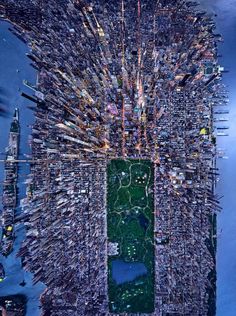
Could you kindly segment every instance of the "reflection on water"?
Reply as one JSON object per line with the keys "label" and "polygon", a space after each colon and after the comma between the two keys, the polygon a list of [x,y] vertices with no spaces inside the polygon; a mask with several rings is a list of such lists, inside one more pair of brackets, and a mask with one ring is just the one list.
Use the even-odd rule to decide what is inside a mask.
{"label": "reflection on water", "polygon": [[219,63],[224,66],[230,72],[223,75],[223,81],[226,85],[229,92],[229,104],[230,112],[228,116],[229,120],[229,137],[218,137],[217,143],[219,149],[221,148],[229,158],[228,160],[219,159],[217,163],[220,175],[220,180],[217,187],[217,194],[222,197],[221,202],[223,209],[217,218],[218,229],[217,242],[217,316],[236,316],[236,251],[236,240],[235,236],[236,228],[236,202],[235,189],[236,169],[235,165],[236,157],[236,69],[236,38],[235,34],[236,26],[236,0],[198,0],[203,8],[207,10],[214,18],[216,22],[217,28],[216,32],[222,34],[224,41],[219,47],[219,56],[223,56],[219,59]]}
{"label": "reflection on water", "polygon": [[119,285],[127,282],[131,282],[135,280],[136,278],[147,274],[147,270],[146,266],[142,263],[136,262],[127,262],[120,260],[113,260],[112,263],[112,277],[118,286]]}
{"label": "reflection on water", "polygon": [[[27,46],[7,30],[11,24],[0,21],[0,104],[6,111],[7,115],[0,115],[0,159],[4,159],[5,148],[7,145],[10,126],[15,107],[18,107],[20,112],[20,124],[21,128],[20,145],[20,159],[24,158],[24,154],[30,154],[30,148],[28,144],[28,137],[30,133],[30,126],[33,122],[33,112],[27,108],[31,101],[26,101],[21,95],[22,90],[31,95],[28,88],[23,85],[23,80],[26,79],[34,84],[36,77],[36,72],[30,65],[30,61],[26,58]],[[44,284],[38,283],[34,286],[32,280],[32,275],[22,269],[21,259],[16,257],[18,251],[25,237],[25,230],[21,223],[16,226],[16,239],[14,243],[13,252],[6,258],[0,255],[0,262],[3,265],[5,272],[4,280],[0,283],[0,297],[7,296],[17,295],[21,294],[27,297],[27,316],[36,316],[40,315],[39,304],[39,296],[45,288]],[[19,191],[19,199],[25,198],[26,188],[24,182],[29,171],[29,164],[19,163],[19,179],[18,183]],[[2,183],[4,175],[4,164],[0,162],[0,208],[1,210],[2,187]]]}

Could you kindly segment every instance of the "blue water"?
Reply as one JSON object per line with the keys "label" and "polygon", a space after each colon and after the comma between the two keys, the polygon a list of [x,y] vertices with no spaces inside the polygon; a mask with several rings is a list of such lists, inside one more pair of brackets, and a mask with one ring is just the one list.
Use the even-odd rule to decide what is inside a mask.
{"label": "blue water", "polygon": [[[221,201],[223,209],[222,213],[218,217],[218,239],[217,262],[217,316],[236,316],[236,217],[236,196],[235,192],[236,166],[236,63],[236,0],[200,0],[203,6],[210,12],[219,14],[216,20],[219,31],[223,34],[225,41],[220,47],[220,52],[223,56],[221,62],[231,73],[224,75],[224,81],[228,86],[230,97],[230,125],[230,136],[227,138],[218,139],[219,147],[225,148],[229,160],[222,160],[217,162],[220,169],[221,177],[217,190],[219,195],[224,195]],[[4,119],[0,116],[0,152],[4,152],[5,147],[7,143],[8,134],[13,113],[13,109],[16,105],[20,107],[22,128],[21,151],[25,153],[30,150],[27,145],[27,139],[29,131],[26,124],[32,124],[33,120],[33,115],[26,107],[30,102],[23,99],[20,95],[19,88],[29,93],[29,90],[22,85],[22,80],[27,79],[28,81],[35,82],[35,71],[30,66],[25,54],[27,50],[25,45],[7,30],[8,24],[0,22],[0,104],[4,104],[9,113],[9,118]],[[20,267],[20,259],[15,260],[14,255],[24,235],[21,231],[17,240],[17,245],[12,256],[4,263],[7,268],[7,278],[0,286],[0,295],[15,294],[21,293],[27,295],[29,300],[27,316],[33,316],[39,315],[38,303],[38,297],[43,289],[43,285],[32,286],[31,281],[31,275],[22,271]],[[114,280],[124,282],[128,282],[127,277],[127,267],[122,264],[116,264]],[[23,289],[18,285],[24,278],[26,279],[27,284]],[[0,162],[0,181],[2,181],[3,175],[3,167]],[[25,188],[21,185],[20,195],[24,196]],[[136,269],[131,268],[131,271],[140,269],[143,274],[144,267]],[[130,272],[134,277],[138,277],[137,272]],[[15,69],[21,69],[18,74]],[[25,165],[21,167],[28,169]]]}
{"label": "blue water", "polygon": [[229,126],[229,137],[218,138],[218,147],[225,149],[225,154],[230,158],[227,160],[218,160],[217,164],[220,170],[220,180],[217,187],[217,193],[223,196],[220,203],[224,210],[218,215],[217,266],[217,316],[236,316],[236,187],[235,183],[236,175],[236,56],[236,0],[200,0],[202,6],[207,9],[212,15],[218,14],[215,18],[217,25],[217,31],[223,35],[224,43],[220,45],[219,52],[222,56],[219,61],[230,72],[225,74],[223,80],[226,85],[229,92],[229,96],[230,100],[229,105],[230,110],[229,119],[229,124],[223,124]]}
{"label": "blue water", "polygon": [[112,261],[112,277],[118,286],[119,285],[127,282],[131,282],[135,280],[135,279],[139,277],[147,274],[147,270],[146,266],[142,263],[134,262],[128,262],[128,263],[118,259]]}
{"label": "blue water", "polygon": [[[30,126],[34,122],[33,113],[26,107],[32,103],[20,96],[22,91],[31,94],[31,92],[28,88],[23,86],[23,79],[27,79],[30,82],[35,83],[36,79],[36,72],[30,65],[29,59],[26,56],[27,49],[26,45],[8,31],[9,23],[0,21],[0,104],[6,111],[7,117],[0,116],[0,159],[4,158],[3,154],[8,142],[8,135],[15,107],[19,107],[20,113],[21,136],[20,139],[20,158],[24,158],[23,154],[30,154],[30,149],[28,142],[28,137],[30,133]],[[24,225],[17,225],[17,236],[13,251],[7,259],[0,256],[0,262],[2,262],[6,273],[6,278],[0,285],[0,296],[19,294],[26,295],[28,300],[27,307],[27,316],[37,316],[40,314],[39,305],[39,296],[46,287],[40,283],[32,286],[32,275],[21,268],[21,259],[15,257],[25,236]],[[19,166],[19,199],[25,197],[25,192],[26,188],[24,182],[29,171],[29,165],[21,163]],[[0,162],[0,198],[2,191],[2,183],[4,175],[4,165]],[[23,287],[19,285],[24,280],[27,284]],[[0,208],[1,206],[1,197],[0,199]]]}
{"label": "blue water", "polygon": [[[26,56],[27,48],[25,44],[8,31],[10,24],[5,22],[0,22],[0,105],[7,111],[7,117],[0,116],[0,156],[2,160],[4,157],[5,148],[7,145],[10,126],[14,112],[15,107],[20,108],[20,123],[21,127],[20,148],[20,158],[24,158],[23,154],[30,154],[30,148],[28,144],[28,137],[30,133],[30,128],[27,126],[32,124],[34,119],[32,111],[26,107],[32,103],[20,96],[22,91],[31,94],[29,89],[23,85],[23,79],[26,79],[31,82],[35,82],[36,78],[36,72],[30,65],[29,59]],[[25,194],[25,187],[23,183],[25,180],[25,174],[28,174],[29,170],[29,166],[25,164],[20,164],[19,181],[21,182],[19,195],[21,199]],[[3,179],[4,166],[1,162],[0,167],[0,179]],[[2,186],[0,186],[0,190],[2,190]]]}

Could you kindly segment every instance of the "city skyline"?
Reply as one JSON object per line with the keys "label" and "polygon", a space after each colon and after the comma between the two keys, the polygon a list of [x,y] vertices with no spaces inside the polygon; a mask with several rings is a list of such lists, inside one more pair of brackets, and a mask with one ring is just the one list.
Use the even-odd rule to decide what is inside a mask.
{"label": "city skyline", "polygon": [[[216,49],[215,42],[223,42],[220,34],[233,27],[233,2],[222,8],[222,1],[213,4],[209,1],[203,5],[217,24],[214,32],[214,22],[189,4],[163,0],[154,5],[147,1],[121,1],[116,5],[109,3],[65,2],[50,4],[45,11],[44,3],[35,3],[30,7],[23,1],[23,9],[6,0],[6,16],[21,26],[13,31],[18,38],[28,42],[30,63],[37,71],[37,87],[32,80],[23,76],[24,86],[18,88],[18,98],[24,99],[35,122],[31,121],[32,134],[30,138],[23,132],[26,141],[31,145],[32,153],[20,150],[19,166],[29,160],[31,173],[27,177],[27,186],[20,189],[22,213],[19,217],[26,230],[26,237],[17,254],[23,258],[23,268],[33,273],[33,282],[43,282],[46,286],[41,299],[43,315],[103,315],[117,311],[131,313],[139,312],[133,298],[143,294],[140,283],[154,273],[155,301],[152,315],[182,314],[231,316],[234,309],[232,300],[228,307],[221,291],[230,283],[222,284],[222,269],[219,265],[217,314],[215,310],[216,293],[215,262],[216,236],[219,241],[220,258],[216,261],[221,264],[225,247],[220,239],[223,234],[225,206],[224,189],[226,171],[228,161],[221,159],[215,166],[215,158],[228,158],[228,150],[223,148],[233,136],[231,127],[233,111],[218,105],[227,103],[228,96],[232,101],[232,92],[229,83],[233,75],[227,72],[233,62],[221,57],[221,51],[227,50],[227,40]],[[154,183],[144,187],[154,197],[154,225],[151,231],[154,237],[155,261],[155,274],[150,265],[136,249],[137,239],[147,235],[146,230],[152,218],[142,208],[142,188],[148,176],[142,163],[147,160],[153,163]],[[113,168],[119,159],[141,167],[129,175],[133,186],[118,193],[115,207],[109,196],[115,181],[126,181],[127,171]],[[125,243],[125,226],[118,225],[115,235],[110,230],[115,220],[109,220],[109,212],[114,212],[113,207],[127,226],[135,232]],[[124,274],[125,264],[130,263],[129,281],[123,281],[125,285],[117,285],[116,304],[110,301],[115,280]],[[137,264],[135,269],[135,288],[131,287],[132,264]],[[223,211],[216,231],[215,215],[222,207]],[[33,26],[31,18],[27,20],[27,7],[37,23]],[[215,184],[223,170],[223,179],[215,192]],[[47,257],[47,270],[40,260],[42,256]],[[181,17],[185,14],[188,27],[182,24]],[[18,10],[23,14],[22,19],[14,13]],[[228,130],[229,123],[231,136],[225,140]],[[27,275],[26,288],[32,282]],[[35,13],[44,7],[42,16]],[[20,66],[15,75],[22,76]],[[109,176],[110,163],[114,174]],[[126,198],[127,194],[131,196],[131,205]],[[224,72],[226,77],[222,84],[221,79]],[[119,235],[122,230],[124,235],[120,241]],[[81,283],[87,284],[86,292]],[[53,11],[53,20],[48,19]],[[9,224],[3,229],[10,230]],[[195,246],[195,254],[190,261],[193,252]],[[8,38],[2,41],[8,43]]]}

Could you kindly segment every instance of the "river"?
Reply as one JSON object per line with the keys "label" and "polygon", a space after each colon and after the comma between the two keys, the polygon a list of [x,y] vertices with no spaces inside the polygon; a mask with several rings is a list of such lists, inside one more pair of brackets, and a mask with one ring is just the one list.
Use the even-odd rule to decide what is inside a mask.
{"label": "river", "polygon": [[[230,101],[229,105],[230,109],[229,119],[230,133],[229,137],[218,138],[218,147],[224,148],[229,159],[225,160],[218,160],[218,165],[221,175],[217,188],[217,194],[225,196],[220,200],[223,210],[218,217],[218,238],[217,261],[217,316],[236,316],[236,311],[236,239],[235,235],[236,229],[236,195],[235,190],[236,166],[236,79],[236,0],[201,0],[202,6],[208,10],[211,14],[219,14],[215,18],[219,32],[224,36],[224,42],[219,48],[219,53],[224,56],[219,60],[223,66],[231,72],[224,75],[224,81],[228,88]],[[21,124],[21,153],[29,152],[30,150],[27,144],[27,139],[29,132],[27,125],[33,123],[33,113],[25,107],[30,101],[25,101],[20,95],[19,88],[29,93],[28,89],[22,85],[22,80],[26,79],[31,82],[35,82],[36,75],[34,69],[30,67],[29,62],[25,56],[27,49],[25,45],[7,30],[8,26],[6,23],[0,22],[0,103],[3,103],[9,111],[9,117],[4,119],[0,116],[0,153],[4,152],[7,142],[9,129],[14,107],[17,106],[20,108]],[[38,303],[38,297],[43,289],[43,285],[32,286],[31,275],[22,271],[20,267],[20,259],[14,260],[15,250],[8,262],[8,271],[12,269],[11,275],[7,274],[7,278],[0,286],[0,295],[23,293],[28,295],[29,300],[27,316],[33,316],[39,315]],[[17,242],[17,249],[24,235],[21,229]],[[27,284],[23,289],[18,284],[25,278]],[[3,165],[0,163],[0,179],[3,179]],[[25,189],[21,183],[21,189],[20,193],[21,197],[24,195]],[[21,166],[21,174],[27,166]],[[21,71],[19,73],[15,72],[17,68]]]}
{"label": "river", "polygon": [[[0,159],[4,158],[5,147],[7,146],[10,127],[15,107],[18,107],[20,112],[20,124],[21,128],[20,145],[20,158],[24,158],[24,154],[30,154],[30,149],[28,139],[30,132],[30,126],[33,124],[34,118],[32,111],[26,107],[31,105],[29,101],[20,96],[22,91],[31,94],[31,91],[23,85],[24,78],[30,82],[35,83],[36,79],[36,71],[30,65],[30,60],[26,57],[27,49],[26,45],[11,33],[8,29],[10,25],[9,23],[0,21],[0,104],[6,111],[6,117],[0,116]],[[39,303],[39,296],[45,288],[43,284],[39,283],[32,285],[32,275],[22,269],[20,258],[16,258],[16,254],[25,236],[24,225],[18,225],[16,235],[13,252],[6,258],[0,257],[0,261],[3,265],[6,273],[6,277],[0,285],[0,296],[19,294],[26,295],[28,300],[27,307],[27,316],[37,316],[40,314]],[[25,197],[25,192],[26,188],[24,182],[29,171],[29,166],[24,163],[19,163],[19,199]],[[2,190],[2,183],[4,176],[4,165],[1,161],[0,166],[0,197]],[[24,287],[20,285],[23,280],[27,283]]]}
{"label": "river", "polygon": [[235,190],[236,168],[236,77],[236,0],[201,0],[201,5],[211,14],[218,14],[214,18],[217,25],[217,32],[221,33],[224,39],[224,43],[219,46],[219,54],[221,54],[220,62],[229,72],[224,75],[223,81],[226,85],[229,92],[229,107],[230,111],[229,116],[229,124],[224,124],[230,127],[228,137],[218,137],[218,147],[225,149],[225,154],[229,158],[226,160],[219,159],[217,164],[220,170],[220,180],[217,187],[217,193],[222,196],[221,203],[223,210],[218,217],[217,273],[217,316],[236,316],[236,310],[236,234],[236,195]]}

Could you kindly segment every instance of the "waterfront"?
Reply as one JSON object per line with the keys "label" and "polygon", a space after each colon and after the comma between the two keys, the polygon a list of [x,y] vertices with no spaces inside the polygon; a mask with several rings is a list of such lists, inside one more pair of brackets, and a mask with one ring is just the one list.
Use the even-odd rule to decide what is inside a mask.
{"label": "waterfront", "polygon": [[[0,63],[1,67],[0,76],[0,91],[1,105],[6,111],[7,117],[0,117],[1,132],[0,143],[0,147],[1,159],[4,159],[5,149],[7,145],[11,122],[15,107],[19,108],[21,132],[20,143],[20,158],[24,158],[23,154],[30,154],[30,148],[28,143],[28,139],[30,132],[30,126],[33,122],[33,112],[26,107],[31,104],[22,97],[20,95],[23,90],[29,93],[29,89],[23,86],[23,80],[26,79],[31,82],[35,82],[36,78],[36,72],[30,65],[30,63],[25,54],[28,51],[26,45],[13,35],[8,29],[11,24],[0,21]],[[7,258],[1,257],[0,260],[3,264],[5,270],[6,276],[5,280],[0,285],[0,296],[20,294],[26,295],[28,300],[27,311],[27,316],[35,316],[39,315],[39,311],[38,307],[39,303],[38,299],[43,290],[44,286],[39,283],[36,285],[32,285],[32,278],[31,274],[22,270],[20,258],[16,258],[16,254],[25,236],[23,224],[17,226],[16,236],[17,235],[13,251]],[[19,200],[25,196],[26,187],[24,182],[29,171],[29,165],[20,162],[19,167],[19,177],[18,181],[19,193]],[[2,197],[2,183],[4,176],[4,164],[0,162],[0,176],[1,182],[0,191]],[[25,287],[19,284],[24,281],[26,282]],[[2,202],[0,199],[0,206]]]}
{"label": "waterfront", "polygon": [[[236,16],[236,1],[233,1],[234,5],[234,9],[230,18],[226,23],[227,15],[224,21],[219,17],[222,11],[218,12],[219,16],[218,26],[224,37],[224,42],[220,49],[220,53],[222,53],[222,63],[230,72],[224,76],[224,81],[228,87],[229,91],[229,106],[230,110],[229,117],[229,127],[230,125],[229,136],[225,139],[218,139],[218,147],[225,149],[225,155],[230,158],[227,160],[219,160],[217,164],[220,170],[220,180],[217,189],[217,193],[223,197],[221,203],[223,210],[218,217],[218,233],[217,266],[217,316],[234,316],[236,309],[236,280],[235,271],[236,255],[235,251],[236,243],[235,235],[236,227],[236,206],[235,189],[236,170],[235,166],[236,154],[236,103],[236,94],[235,90],[236,82],[236,62],[235,58],[236,52],[235,23],[232,18]],[[226,10],[225,2],[221,1]]]}
{"label": "waterfront", "polygon": [[[5,148],[8,142],[8,135],[15,107],[19,107],[20,111],[20,123],[22,127],[20,143],[20,158],[24,154],[30,154],[30,149],[28,145],[28,138],[30,131],[29,125],[33,123],[33,112],[26,107],[30,102],[25,100],[20,95],[22,91],[29,91],[23,84],[23,79],[28,78],[29,81],[35,81],[36,77],[36,72],[31,66],[25,55],[27,51],[26,45],[23,43],[8,30],[11,24],[4,22],[0,22],[0,43],[1,47],[0,54],[1,67],[0,80],[0,92],[1,106],[3,106],[6,111],[7,117],[0,117],[1,130],[0,147],[1,159],[3,159],[5,154]],[[19,194],[20,198],[24,197],[25,191],[25,186],[22,184],[25,179],[24,175],[29,172],[29,167],[25,164],[21,164],[19,169],[20,169],[19,175],[21,184]],[[4,167],[2,163],[0,165],[0,178],[3,179],[3,171]]]}
{"label": "waterfront", "polygon": [[234,316],[236,309],[236,278],[235,271],[236,255],[235,251],[236,245],[235,233],[236,229],[236,208],[235,189],[236,170],[235,166],[236,154],[236,94],[235,90],[236,82],[236,58],[235,60],[236,50],[235,23],[236,11],[236,1],[214,0],[205,0],[201,1],[203,7],[211,14],[218,14],[214,17],[217,27],[217,31],[222,34],[224,41],[219,47],[219,55],[223,55],[219,62],[230,72],[223,75],[223,81],[227,86],[229,93],[229,122],[226,123],[230,128],[228,137],[218,138],[218,148],[225,149],[225,154],[228,158],[227,160],[219,159],[217,163],[220,172],[220,180],[217,186],[217,192],[219,196],[223,196],[221,200],[222,212],[218,215],[217,256],[217,316]]}
{"label": "waterfront", "polygon": [[[176,259],[176,261],[179,259],[179,252],[178,254],[176,250],[176,247],[177,241],[173,248],[174,250],[174,252],[173,252],[174,256],[172,257],[174,257],[174,261],[173,259],[174,263]],[[180,178],[181,181],[183,179],[183,175],[179,174],[174,170],[175,171],[171,171],[173,172],[171,173],[173,177],[177,177],[176,176]],[[165,214],[163,214],[163,223],[166,223],[166,219],[164,217]],[[180,112],[182,113],[183,112],[181,108],[180,108],[176,110]],[[50,118],[51,120],[54,119],[54,116],[51,116]],[[174,227],[174,231],[177,231],[176,227],[177,225]],[[185,212],[187,216],[188,213],[186,209],[184,210],[187,212]],[[174,223],[178,224],[177,220],[176,221],[176,218]],[[175,258],[174,255],[175,256],[176,252],[178,256],[175,257],[177,258]],[[176,184],[176,181],[177,180],[173,179],[175,181],[174,184]],[[89,270],[90,268],[90,260],[89,262]],[[74,200],[74,193],[73,195],[73,202]],[[88,211],[88,213],[88,218],[90,215]],[[89,233],[89,237],[90,235],[90,231],[88,229]],[[173,278],[177,276],[177,272],[176,274]],[[227,236],[229,240],[229,235],[227,235]],[[179,249],[180,252],[183,249]],[[167,257],[165,255],[165,253],[163,257]],[[61,266],[65,266],[63,265],[65,264],[62,265],[60,261]],[[179,104],[183,102],[178,102]],[[178,120],[175,120],[175,122],[177,121],[178,123]],[[117,135],[120,135],[118,132]],[[181,264],[182,267],[182,262],[180,262]],[[227,174],[226,172],[223,174]],[[175,203],[173,207],[176,205]],[[228,223],[227,226],[228,227],[229,227]],[[55,249],[57,248],[55,245]],[[74,243],[78,244],[77,242]],[[68,44],[67,48],[69,46]],[[68,95],[68,93],[65,94]],[[167,147],[165,146],[164,146],[162,147]],[[161,177],[157,178],[160,179],[160,178]],[[65,200],[68,201],[68,199]],[[182,213],[180,212],[179,212],[180,214]],[[180,216],[177,217],[180,218]],[[180,223],[182,224],[184,222]],[[196,225],[193,226],[196,227]],[[40,246],[39,249],[41,249]],[[191,249],[190,249],[191,251],[193,250]],[[187,270],[183,271],[186,272],[186,271]],[[71,178],[70,181],[71,183]],[[179,237],[178,240],[179,242]],[[195,202],[194,200],[193,202]],[[59,206],[58,208],[60,208]],[[182,221],[182,219],[180,220]],[[197,233],[196,235],[198,235]],[[64,260],[63,262],[64,264]],[[116,129],[115,130],[116,132]],[[70,139],[71,141],[71,138]],[[40,143],[40,140],[39,141]],[[68,177],[69,179],[69,176]],[[224,204],[224,201],[223,202]],[[144,224],[145,226],[145,223]],[[51,234],[50,235],[51,237]],[[192,234],[191,235],[192,237]],[[169,251],[168,252],[169,254]],[[224,254],[223,255],[224,257]],[[178,268],[179,270],[179,267]]]}

